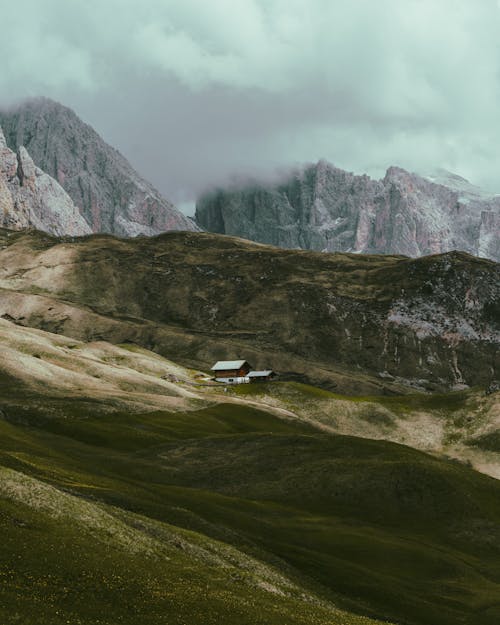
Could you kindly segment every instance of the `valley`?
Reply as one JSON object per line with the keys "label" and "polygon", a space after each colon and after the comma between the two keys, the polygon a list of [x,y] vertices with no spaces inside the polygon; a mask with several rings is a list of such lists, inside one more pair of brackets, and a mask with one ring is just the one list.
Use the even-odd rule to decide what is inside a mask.
{"label": "valley", "polygon": [[[498,425],[498,395],[468,390],[444,395],[407,394],[395,396],[347,397],[301,383],[281,381],[237,386],[224,392],[224,385],[194,386],[202,371],[185,368],[137,345],[82,341],[0,320],[0,408],[0,490],[2,621],[10,624],[40,616],[50,623],[189,623],[301,623],[371,625],[380,621],[415,624],[495,624],[499,617],[499,482],[470,468],[477,456],[451,458],[451,447],[474,450],[470,442]],[[473,406],[480,417],[473,425],[464,419]],[[445,435],[441,439],[429,436],[439,423]],[[494,466],[498,472],[500,455],[490,451]],[[390,441],[399,439],[432,455]]]}

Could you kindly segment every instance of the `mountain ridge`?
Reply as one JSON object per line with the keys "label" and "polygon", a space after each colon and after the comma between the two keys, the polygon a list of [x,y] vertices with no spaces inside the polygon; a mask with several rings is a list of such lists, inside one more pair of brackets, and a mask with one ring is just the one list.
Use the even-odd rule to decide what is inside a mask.
{"label": "mountain ridge", "polygon": [[431,178],[413,174],[397,166],[390,167],[382,179],[375,180],[366,175],[356,175],[333,166],[324,159],[317,163],[292,170],[287,178],[283,173],[278,182],[239,184],[218,188],[201,196],[196,204],[196,222],[208,231],[228,234],[287,248],[299,248],[320,251],[346,251],[358,253],[400,254],[416,257],[458,249],[476,255],[500,260],[500,197],[485,194],[463,179],[446,186]]}

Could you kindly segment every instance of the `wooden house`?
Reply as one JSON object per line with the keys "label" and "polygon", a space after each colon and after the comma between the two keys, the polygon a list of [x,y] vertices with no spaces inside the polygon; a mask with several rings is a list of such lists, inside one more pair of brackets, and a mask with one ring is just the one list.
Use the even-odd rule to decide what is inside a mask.
{"label": "wooden house", "polygon": [[236,384],[262,382],[270,381],[276,376],[275,372],[271,370],[265,370],[253,371],[251,366],[246,360],[236,360],[232,361],[218,361],[210,370],[214,372],[214,377],[215,381],[222,382],[228,384]]}
{"label": "wooden house", "polygon": [[246,360],[236,360],[234,361],[218,361],[211,369],[214,373],[215,380],[220,382],[231,383],[249,383],[248,374],[251,370],[251,366]]}

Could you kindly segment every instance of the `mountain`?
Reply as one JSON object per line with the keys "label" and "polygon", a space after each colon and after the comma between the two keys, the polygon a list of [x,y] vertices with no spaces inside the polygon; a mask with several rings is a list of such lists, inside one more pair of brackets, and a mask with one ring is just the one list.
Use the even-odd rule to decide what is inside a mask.
{"label": "mountain", "polygon": [[197,201],[196,220],[200,227],[212,232],[228,234],[288,248],[366,253],[401,254],[414,257],[457,250],[500,261],[500,196],[489,196],[458,176],[441,171],[430,177],[423,177],[396,167],[389,168],[384,178],[378,181],[341,170],[323,160],[314,165],[306,166],[273,183],[252,183],[211,191]]}
{"label": "mountain", "polygon": [[0,127],[0,226],[18,229],[27,228],[34,228],[58,235],[82,235],[91,233],[89,226],[63,188],[52,178],[36,166],[25,148],[21,146],[16,153],[8,148]]}
{"label": "mountain", "polygon": [[35,232],[17,233],[3,230],[0,236],[0,315],[23,324],[85,340],[105,339],[114,343],[133,342],[189,366],[208,368],[216,359],[247,358],[255,368],[273,368],[289,377],[351,394],[393,393],[416,388],[435,391],[489,384],[499,379],[500,308],[500,265],[457,252],[414,259],[402,257],[320,253],[280,249],[208,233],[167,233],[158,237],[120,240],[104,234],[75,240],[59,239]]}
{"label": "mountain", "polygon": [[[164,625],[187,623],[195,625],[379,625],[393,623],[409,625],[497,625],[500,618],[500,483],[462,463],[433,456],[384,440],[338,435],[335,429],[342,413],[358,423],[388,432],[390,413],[424,442],[443,420],[457,428],[472,419],[485,426],[485,399],[491,407],[499,400],[471,391],[438,396],[421,394],[376,398],[342,397],[294,382],[246,385],[225,391],[222,385],[198,385],[199,373],[137,346],[82,341],[0,320],[0,577],[0,622],[5,623]],[[36,269],[49,279],[56,267],[53,261]],[[419,414],[420,428],[412,420]]]}
{"label": "mountain", "polygon": [[24,146],[31,155],[36,165],[59,182],[73,200],[92,232],[108,232],[120,236],[153,235],[169,230],[198,230],[193,221],[181,213],[149,183],[142,179],[121,154],[106,143],[91,127],[80,120],[72,110],[46,98],[37,98],[26,102],[13,109],[0,111],[0,125],[3,129],[8,146],[15,151]]}

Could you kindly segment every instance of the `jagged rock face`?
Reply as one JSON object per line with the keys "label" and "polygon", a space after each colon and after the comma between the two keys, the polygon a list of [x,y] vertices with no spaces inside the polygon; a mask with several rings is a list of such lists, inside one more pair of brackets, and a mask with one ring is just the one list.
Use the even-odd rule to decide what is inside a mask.
{"label": "jagged rock face", "polygon": [[37,167],[24,147],[20,147],[17,154],[8,148],[3,134],[0,127],[0,224],[6,227],[17,229],[28,228],[34,228],[58,235],[85,235],[91,232],[90,228],[77,209],[69,196],[56,181]]}
{"label": "jagged rock face", "polygon": [[416,259],[398,257],[289,251],[205,233],[171,233],[152,239],[119,240],[98,235],[73,242],[58,242],[35,234],[0,236],[0,265],[5,269],[0,279],[0,313],[23,323],[86,340],[104,339],[114,342],[134,342],[156,350],[169,358],[208,369],[216,359],[247,358],[255,368],[271,367],[328,386],[333,380],[343,392],[366,394],[377,390],[372,386],[358,377],[369,374],[384,384],[407,384],[428,390],[442,390],[462,385],[489,384],[500,378],[500,265],[459,252]]}
{"label": "jagged rock face", "polygon": [[106,232],[121,236],[154,235],[170,230],[199,230],[194,222],[181,213],[150,184],[141,178],[123,156],[103,141],[91,127],[81,121],[73,111],[44,97],[27,102],[14,110],[0,112],[0,123],[3,127],[8,145],[15,150],[23,144],[32,156],[36,165],[56,179],[71,197],[93,232]]}
{"label": "jagged rock face", "polygon": [[449,176],[444,181],[425,178],[396,167],[389,168],[383,181],[375,181],[366,176],[358,176],[334,167],[324,160],[296,172],[288,179],[276,184],[254,185],[227,190],[219,189],[204,196],[197,203],[196,220],[201,227],[209,231],[234,235],[256,241],[290,248],[365,253],[403,254],[414,257],[456,250],[500,260],[500,196],[488,197],[459,176]]}

